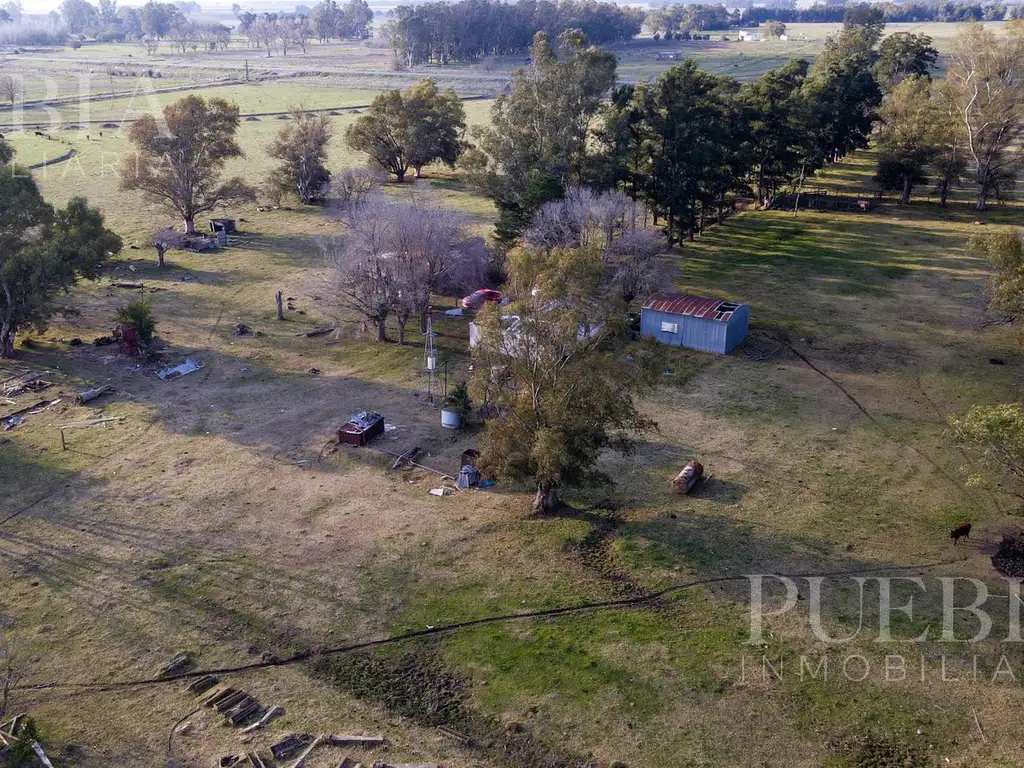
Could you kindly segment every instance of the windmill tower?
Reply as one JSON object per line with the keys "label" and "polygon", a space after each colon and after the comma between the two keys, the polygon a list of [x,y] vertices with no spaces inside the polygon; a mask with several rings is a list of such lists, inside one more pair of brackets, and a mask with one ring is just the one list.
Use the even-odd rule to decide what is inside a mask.
{"label": "windmill tower", "polygon": [[443,396],[439,389],[437,379],[438,361],[435,343],[435,339],[436,335],[433,329],[432,323],[432,319],[428,313],[426,330],[425,359],[425,364],[424,368],[427,376],[427,394],[429,402],[433,405],[436,404],[435,399]]}

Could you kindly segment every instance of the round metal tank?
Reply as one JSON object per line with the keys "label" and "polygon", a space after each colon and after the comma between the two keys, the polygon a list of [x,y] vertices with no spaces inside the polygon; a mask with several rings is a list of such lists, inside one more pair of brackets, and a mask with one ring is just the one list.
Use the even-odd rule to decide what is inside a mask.
{"label": "round metal tank", "polygon": [[462,418],[459,413],[445,409],[441,409],[441,426],[447,429],[459,429],[462,425]]}

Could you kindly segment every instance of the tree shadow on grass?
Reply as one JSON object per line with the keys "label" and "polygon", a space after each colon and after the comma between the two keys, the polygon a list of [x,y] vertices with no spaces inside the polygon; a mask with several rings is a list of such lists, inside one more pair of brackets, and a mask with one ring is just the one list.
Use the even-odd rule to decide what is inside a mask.
{"label": "tree shadow on grass", "polygon": [[0,490],[0,521],[30,515],[37,511],[48,496],[56,494],[80,477],[78,472],[60,467],[56,459],[47,451],[37,450],[20,444],[17,440],[16,428],[10,432],[0,432]]}
{"label": "tree shadow on grass", "polygon": [[321,242],[335,234],[330,227],[316,227],[321,231],[310,234],[262,234],[255,236],[247,248],[264,252],[270,255],[272,266],[286,266],[297,269],[324,269],[325,259],[321,249]]}
{"label": "tree shadow on grass", "polygon": [[176,251],[168,251],[164,268],[157,266],[155,259],[133,258],[122,258],[112,264],[112,279],[132,282],[170,284],[195,284],[215,286],[219,287],[237,285],[239,281],[249,277],[243,270],[227,267],[223,264],[211,261],[217,257],[213,254],[208,268],[199,268],[179,263],[175,258]]}

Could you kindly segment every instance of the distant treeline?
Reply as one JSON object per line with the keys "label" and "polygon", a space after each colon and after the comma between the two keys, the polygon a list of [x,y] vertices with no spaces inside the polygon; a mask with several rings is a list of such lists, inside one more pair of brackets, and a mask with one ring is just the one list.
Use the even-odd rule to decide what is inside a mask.
{"label": "distant treeline", "polygon": [[[693,4],[677,3],[650,12],[645,19],[646,28],[658,35],[678,35],[687,40],[694,33],[725,30],[734,27],[750,27],[769,22],[792,23],[843,23],[848,11],[864,5],[860,3],[817,5],[801,9],[779,5],[771,7],[750,7],[730,13],[723,4]],[[876,4],[871,7],[881,9],[886,23],[997,21],[1008,19],[1024,18],[1024,6],[1005,6],[999,3],[985,4],[974,2],[952,2],[942,3],[909,2]]]}
{"label": "distant treeline", "polygon": [[[1024,18],[1024,6],[1008,6],[999,3],[959,2],[933,3],[920,2],[884,3],[874,5],[883,10],[885,22],[890,23],[997,21],[1007,19]],[[804,9],[777,7],[754,7],[743,9],[735,26],[749,26],[770,21],[779,21],[785,23],[841,23],[850,5],[831,5],[818,4]]]}
{"label": "distant treeline", "polygon": [[392,19],[385,25],[384,34],[399,61],[409,66],[430,62],[443,64],[477,60],[490,56],[521,54],[528,50],[536,33],[542,31],[555,38],[567,29],[581,29],[589,43],[598,45],[633,38],[640,32],[645,14],[640,10],[592,0],[525,0],[512,4],[491,0],[460,0],[460,2],[430,2],[414,6],[399,6],[392,13]]}

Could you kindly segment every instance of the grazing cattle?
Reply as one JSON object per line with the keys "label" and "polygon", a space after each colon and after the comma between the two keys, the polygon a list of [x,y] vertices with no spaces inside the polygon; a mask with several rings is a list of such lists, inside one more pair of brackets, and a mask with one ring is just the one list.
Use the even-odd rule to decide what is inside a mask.
{"label": "grazing cattle", "polygon": [[950,533],[950,537],[953,541],[955,545],[960,538],[968,538],[972,527],[971,523],[965,523],[953,529]]}
{"label": "grazing cattle", "polygon": [[44,135],[41,131],[35,131],[35,136],[38,137],[45,137],[45,133]]}

